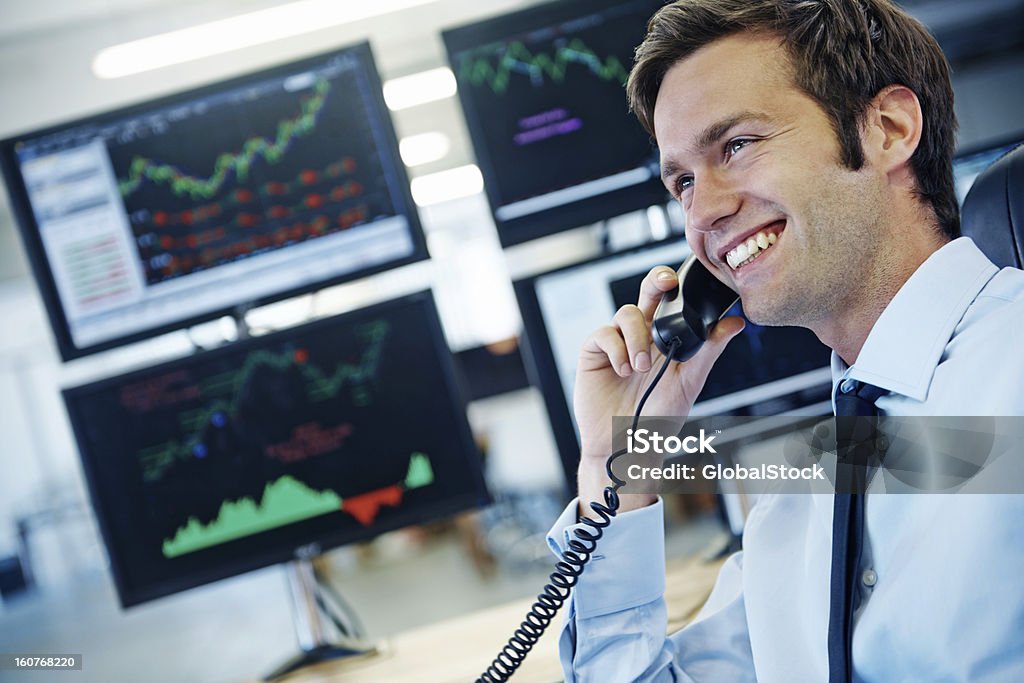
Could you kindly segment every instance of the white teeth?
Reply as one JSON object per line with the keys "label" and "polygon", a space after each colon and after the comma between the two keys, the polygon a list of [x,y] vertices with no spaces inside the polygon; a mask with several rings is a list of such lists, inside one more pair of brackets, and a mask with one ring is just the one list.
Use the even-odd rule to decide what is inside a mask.
{"label": "white teeth", "polygon": [[776,243],[778,239],[778,234],[766,231],[762,231],[755,236],[750,237],[746,242],[742,243],[726,254],[726,260],[731,269],[736,269],[748,263],[758,256],[760,253]]}

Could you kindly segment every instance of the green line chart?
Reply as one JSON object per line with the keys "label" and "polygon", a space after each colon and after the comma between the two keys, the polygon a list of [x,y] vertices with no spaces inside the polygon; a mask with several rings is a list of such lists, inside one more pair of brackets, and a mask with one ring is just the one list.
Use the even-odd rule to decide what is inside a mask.
{"label": "green line chart", "polygon": [[271,164],[281,160],[294,140],[315,130],[318,116],[323,106],[330,88],[328,81],[321,78],[315,82],[312,96],[302,101],[301,111],[296,117],[279,122],[274,140],[263,137],[252,137],[244,143],[239,153],[223,153],[216,158],[212,174],[208,177],[191,176],[172,165],[158,162],[145,157],[137,156],[132,160],[127,178],[119,181],[118,186],[122,197],[130,196],[147,180],[156,184],[167,185],[176,196],[187,196],[193,199],[208,199],[216,195],[231,175],[244,182],[255,159],[262,158]]}
{"label": "green line chart", "polygon": [[584,65],[594,76],[604,81],[616,81],[624,86],[628,76],[628,70],[616,56],[610,56],[604,59],[594,52],[580,38],[574,38],[566,44],[556,48],[553,55],[542,52],[534,54],[520,41],[509,43],[495,66],[489,58],[466,59],[460,66],[460,77],[476,87],[485,85],[497,94],[504,94],[508,89],[513,74],[524,74],[535,88],[543,85],[546,79],[560,84],[565,80],[570,63]]}
{"label": "green line chart", "polygon": [[186,525],[180,528],[174,538],[165,540],[162,546],[164,556],[170,558],[262,531],[337,511],[341,506],[343,500],[332,491],[317,492],[290,476],[285,475],[265,487],[260,504],[249,498],[223,502],[216,520],[205,526],[192,516]]}
{"label": "green line chart", "polygon": [[[162,552],[165,557],[172,558],[267,530],[345,509],[346,503],[356,508],[351,514],[362,523],[371,523],[381,505],[398,505],[404,491],[433,484],[434,476],[428,455],[417,452],[411,455],[407,473],[403,482],[344,500],[332,490],[316,491],[288,474],[266,485],[259,502],[247,497],[222,503],[216,518],[206,525],[191,516],[185,525],[180,526],[173,537],[162,542]],[[394,496],[382,500],[374,495],[379,492],[394,492]]]}
{"label": "green line chart", "polygon": [[311,363],[305,349],[286,349],[282,351],[261,350],[250,354],[238,370],[214,375],[200,384],[200,395],[208,400],[203,406],[182,412],[178,420],[183,433],[190,435],[184,439],[173,439],[141,449],[137,454],[145,483],[159,481],[167,471],[177,463],[194,458],[203,448],[203,430],[211,424],[223,427],[238,414],[250,378],[259,370],[265,368],[280,372],[296,368],[305,382],[307,395],[311,402],[320,402],[332,399],[343,389],[347,388],[351,393],[352,404],[357,407],[368,405],[371,399],[369,384],[377,372],[389,327],[387,321],[377,321],[358,326],[353,332],[366,345],[357,363],[340,363],[330,374]]}

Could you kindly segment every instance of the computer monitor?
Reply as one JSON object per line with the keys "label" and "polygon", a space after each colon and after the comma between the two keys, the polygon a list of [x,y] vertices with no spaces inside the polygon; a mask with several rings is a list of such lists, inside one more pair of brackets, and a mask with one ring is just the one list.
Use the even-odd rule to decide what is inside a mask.
{"label": "computer monitor", "polygon": [[642,41],[649,18],[664,3],[660,0],[563,0],[442,32],[451,65],[456,75],[460,99],[501,242],[505,247],[663,202],[669,197],[659,180],[658,154],[649,136],[627,108],[624,85],[632,64],[634,49]]}
{"label": "computer monitor", "polygon": [[121,604],[126,607],[230,576],[464,510],[486,501],[480,457],[473,442],[432,296],[421,293],[64,391],[64,396]]}
{"label": "computer monitor", "polygon": [[[674,239],[603,257],[517,281],[514,285],[523,319],[528,373],[543,395],[570,489],[574,486],[580,446],[571,408],[578,355],[585,339],[598,328],[607,324],[622,305],[636,303],[642,278],[656,265],[678,266],[691,253],[683,240]],[[712,370],[690,416],[769,415],[804,411],[830,413],[830,352],[809,330],[793,327],[764,327],[748,322],[744,332],[731,342]],[[738,306],[731,314],[743,314]]]}
{"label": "computer monitor", "polygon": [[961,206],[977,176],[998,159],[1019,145],[1024,141],[1024,132],[1008,139],[971,148],[958,152],[953,161],[953,175],[958,202]]}
{"label": "computer monitor", "polygon": [[361,44],[146,103],[14,137],[0,143],[0,157],[18,223],[51,320],[60,354],[66,360],[224,315],[240,307],[276,300],[427,257],[424,240],[369,45]]}

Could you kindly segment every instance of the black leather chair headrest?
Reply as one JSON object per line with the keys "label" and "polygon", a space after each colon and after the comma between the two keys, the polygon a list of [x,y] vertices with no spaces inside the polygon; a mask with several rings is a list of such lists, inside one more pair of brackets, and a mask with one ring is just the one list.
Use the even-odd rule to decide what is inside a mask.
{"label": "black leather chair headrest", "polygon": [[1018,268],[1024,267],[1024,145],[1020,145],[997,160],[977,177],[964,201],[961,212],[961,230],[963,235],[970,236],[984,253],[999,267],[1012,266]]}

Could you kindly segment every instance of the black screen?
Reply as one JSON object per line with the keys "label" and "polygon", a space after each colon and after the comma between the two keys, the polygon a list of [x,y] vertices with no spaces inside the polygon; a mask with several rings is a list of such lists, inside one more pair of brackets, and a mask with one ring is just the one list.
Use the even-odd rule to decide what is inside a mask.
{"label": "black screen", "polygon": [[371,53],[365,44],[168,98],[19,137],[3,143],[4,168],[38,279],[42,285],[62,355],[67,359],[223,314],[236,306],[273,300],[425,257],[425,247]]}
{"label": "black screen", "polygon": [[485,498],[480,467],[430,294],[421,294],[64,392],[123,604],[129,605],[288,558],[300,547],[313,543],[326,548],[477,505]]}
{"label": "black screen", "polygon": [[443,33],[476,153],[484,176],[486,190],[503,245],[511,245],[558,230],[579,226],[663,201],[668,196],[658,179],[658,155],[646,132],[627,110],[624,86],[632,63],[633,50],[643,39],[648,19],[662,3],[655,0],[569,0],[545,5]]}

